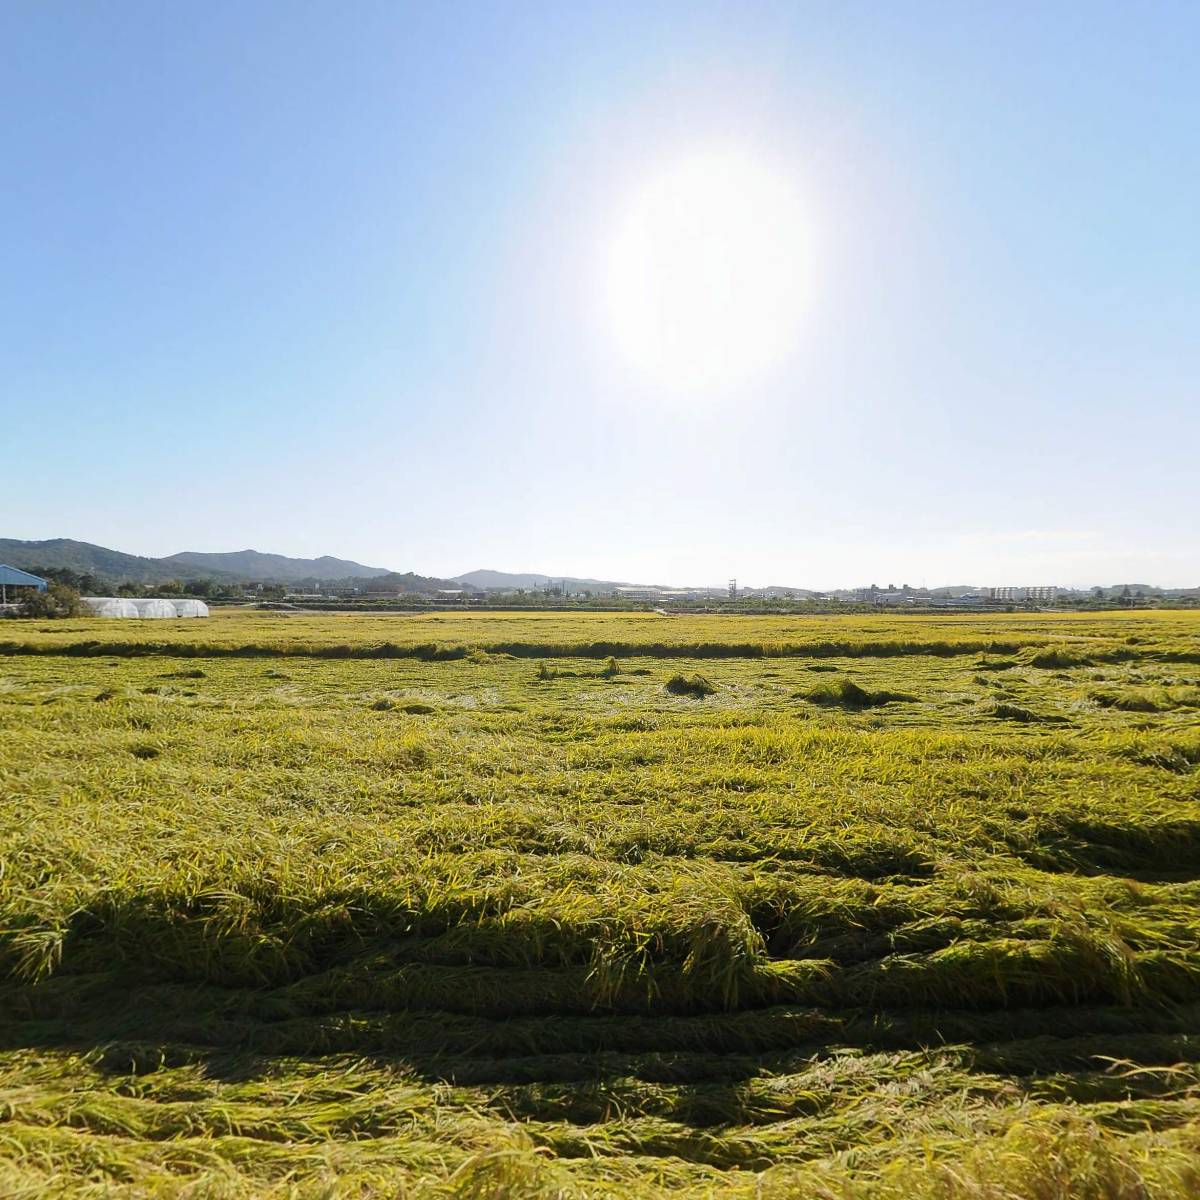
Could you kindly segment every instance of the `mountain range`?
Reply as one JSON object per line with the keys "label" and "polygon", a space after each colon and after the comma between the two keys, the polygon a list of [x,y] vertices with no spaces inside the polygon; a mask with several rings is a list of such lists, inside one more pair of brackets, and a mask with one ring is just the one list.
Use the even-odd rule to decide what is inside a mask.
{"label": "mountain range", "polygon": [[255,582],[289,584],[361,580],[371,590],[406,590],[416,592],[463,587],[483,589],[533,589],[563,582],[578,590],[610,590],[619,584],[613,581],[488,570],[476,570],[447,580],[326,556],[307,560],[249,549],[231,552],[207,552],[185,551],[160,558],[133,555],[90,543],[63,538],[34,541],[0,538],[0,561],[24,570],[69,570],[81,575],[93,575],[117,585],[122,582],[150,584],[175,580],[200,579],[219,584]]}
{"label": "mountain range", "polygon": [[250,550],[220,553],[184,552],[161,558],[132,555],[90,543],[61,538],[37,541],[0,539],[0,562],[30,571],[61,569],[97,576],[112,582],[154,583],[180,579],[202,579],[217,583],[257,582],[276,583],[370,579],[390,575],[389,570],[327,556],[314,559],[293,558]]}
{"label": "mountain range", "polygon": [[[29,572],[68,570],[80,575],[89,575],[114,586],[123,582],[142,584],[195,580],[230,585],[244,583],[285,584],[356,582],[369,592],[431,592],[458,587],[485,590],[530,590],[565,583],[570,590],[604,592],[627,584],[620,581],[479,569],[448,579],[418,575],[329,556],[307,559],[249,550],[229,552],[185,551],[161,558],[139,556],[72,539],[23,540],[0,538],[0,562]],[[1105,595],[1113,598],[1125,592],[1163,595],[1162,588],[1147,584],[1115,584],[1102,588]],[[786,590],[801,596],[815,595],[806,588],[780,587],[743,589],[747,595]],[[975,590],[970,584],[931,589],[936,596],[956,596]],[[1200,589],[1172,589],[1169,595],[1200,595]]]}
{"label": "mountain range", "polygon": [[564,576],[550,576],[534,573],[513,573],[487,569],[479,569],[454,577],[456,582],[467,586],[486,590],[491,589],[533,589],[565,583],[568,587],[578,590],[610,590],[619,586],[631,586],[623,582]]}
{"label": "mountain range", "polygon": [[180,564],[174,568],[178,576],[181,567],[191,572],[198,568],[244,579],[278,582],[321,580],[365,579],[389,574],[389,568],[373,567],[325,555],[315,559],[300,559],[252,550],[210,553],[184,551],[157,561],[167,564]]}

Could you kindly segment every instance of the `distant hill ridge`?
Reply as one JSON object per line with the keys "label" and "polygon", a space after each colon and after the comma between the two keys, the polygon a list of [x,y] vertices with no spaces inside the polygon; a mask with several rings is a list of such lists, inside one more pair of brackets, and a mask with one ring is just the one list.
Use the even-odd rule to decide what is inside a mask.
{"label": "distant hill ridge", "polygon": [[[127,554],[94,544],[68,539],[59,538],[37,541],[0,539],[0,561],[25,570],[52,569],[70,570],[82,574],[93,574],[115,582],[153,583],[179,578],[179,565],[168,565],[159,559]],[[234,582],[234,576],[211,570],[196,570],[192,577],[222,582]]]}
{"label": "distant hill ridge", "polygon": [[241,578],[277,582],[291,582],[305,580],[338,580],[350,578],[370,578],[389,574],[389,568],[372,567],[326,555],[313,559],[302,559],[248,549],[235,552],[181,552],[156,561],[167,564],[181,564],[189,569],[202,568]]}
{"label": "distant hill ridge", "polygon": [[163,558],[136,556],[82,541],[60,538],[35,541],[0,539],[0,561],[24,570],[61,569],[96,575],[113,582],[153,583],[181,579],[202,579],[218,583],[258,582],[277,583],[375,578],[393,574],[389,570],[327,556],[314,559],[301,559],[249,550],[223,553],[184,552]]}
{"label": "distant hill ridge", "polygon": [[[459,587],[499,591],[532,590],[565,582],[569,590],[603,592],[626,586],[648,587],[652,585],[579,577],[479,569],[448,579],[422,576],[411,571],[401,572],[326,555],[308,559],[256,551],[212,552],[187,551],[161,558],[132,555],[95,544],[64,538],[29,540],[0,538],[0,562],[27,571],[71,570],[80,576],[90,574],[114,585],[124,582],[150,584],[170,581],[203,580],[218,584],[260,583],[291,584],[360,581],[365,592],[405,591],[429,593]],[[1161,588],[1153,584],[1106,584],[1100,589],[1107,598],[1129,594],[1200,596],[1200,588]],[[789,591],[804,596],[816,594],[808,589],[777,585],[744,589],[745,595],[775,591]],[[976,590],[973,584],[931,588],[933,595],[958,596]]]}
{"label": "distant hill ridge", "polygon": [[454,577],[455,582],[469,586],[484,589],[534,589],[565,582],[568,587],[584,590],[589,589],[610,589],[620,586],[631,586],[623,581],[602,580],[558,575],[552,576],[535,573],[515,573],[486,569],[479,569]]}

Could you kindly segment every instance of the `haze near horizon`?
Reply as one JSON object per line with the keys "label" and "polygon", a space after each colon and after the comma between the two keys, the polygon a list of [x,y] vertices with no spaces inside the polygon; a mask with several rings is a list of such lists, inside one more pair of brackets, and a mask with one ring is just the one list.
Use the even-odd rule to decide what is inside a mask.
{"label": "haze near horizon", "polygon": [[604,4],[333,7],[263,3],[250,6],[13,6],[0,13],[5,123],[0,225],[9,286],[0,294],[0,407],[7,457],[0,537],[72,537],[144,556],[252,547],[299,557],[329,555],[447,578],[480,567],[642,581],[833,586],[879,583],[1200,583],[1200,529],[1194,515],[1200,304],[1198,9],[1183,4],[1066,6]]}

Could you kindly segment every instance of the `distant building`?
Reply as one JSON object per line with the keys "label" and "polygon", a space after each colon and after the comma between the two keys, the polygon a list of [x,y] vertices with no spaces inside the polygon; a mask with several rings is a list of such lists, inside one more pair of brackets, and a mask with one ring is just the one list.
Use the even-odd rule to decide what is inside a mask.
{"label": "distant building", "polygon": [[458,589],[439,589],[433,598],[435,603],[444,604],[454,604],[481,603],[487,601],[487,593],[478,590]]}
{"label": "distant building", "polygon": [[661,602],[694,600],[706,598],[710,593],[705,589],[678,589],[641,586],[617,586],[612,594],[621,599],[632,600],[644,600]]}
{"label": "distant building", "polygon": [[1059,590],[1056,586],[1028,586],[1024,587],[993,587],[988,589],[988,595],[990,599],[997,602],[1018,603],[1040,603],[1053,602],[1057,598]]}
{"label": "distant building", "polygon": [[17,595],[27,590],[41,592],[47,589],[48,584],[45,579],[11,566],[0,564],[0,603],[7,603],[9,591],[14,591]]}
{"label": "distant building", "polygon": [[989,589],[976,589],[957,596],[951,595],[942,595],[931,598],[931,606],[937,608],[966,608],[989,605],[993,603]]}
{"label": "distant building", "polygon": [[872,585],[866,588],[858,588],[855,592],[855,600],[860,603],[874,604],[878,606],[927,606],[933,601],[929,591],[914,589],[905,584],[900,587],[890,583],[886,589]]}

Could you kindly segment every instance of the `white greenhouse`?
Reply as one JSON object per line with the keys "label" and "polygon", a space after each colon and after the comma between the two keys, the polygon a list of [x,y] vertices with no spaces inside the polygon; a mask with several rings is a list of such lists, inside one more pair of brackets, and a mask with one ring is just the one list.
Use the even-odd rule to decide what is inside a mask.
{"label": "white greenhouse", "polygon": [[89,607],[96,616],[113,618],[122,617],[135,618],[139,615],[136,606],[132,600],[120,598],[96,598],[88,597],[83,599],[83,603]]}
{"label": "white greenhouse", "polygon": [[83,603],[87,605],[95,616],[113,618],[141,618],[152,619],[208,617],[209,608],[204,602],[193,599],[170,600],[165,598],[131,599],[108,597],[83,597]]}
{"label": "white greenhouse", "polygon": [[147,598],[133,600],[140,618],[173,618],[177,615],[174,603],[170,600],[159,598]]}

